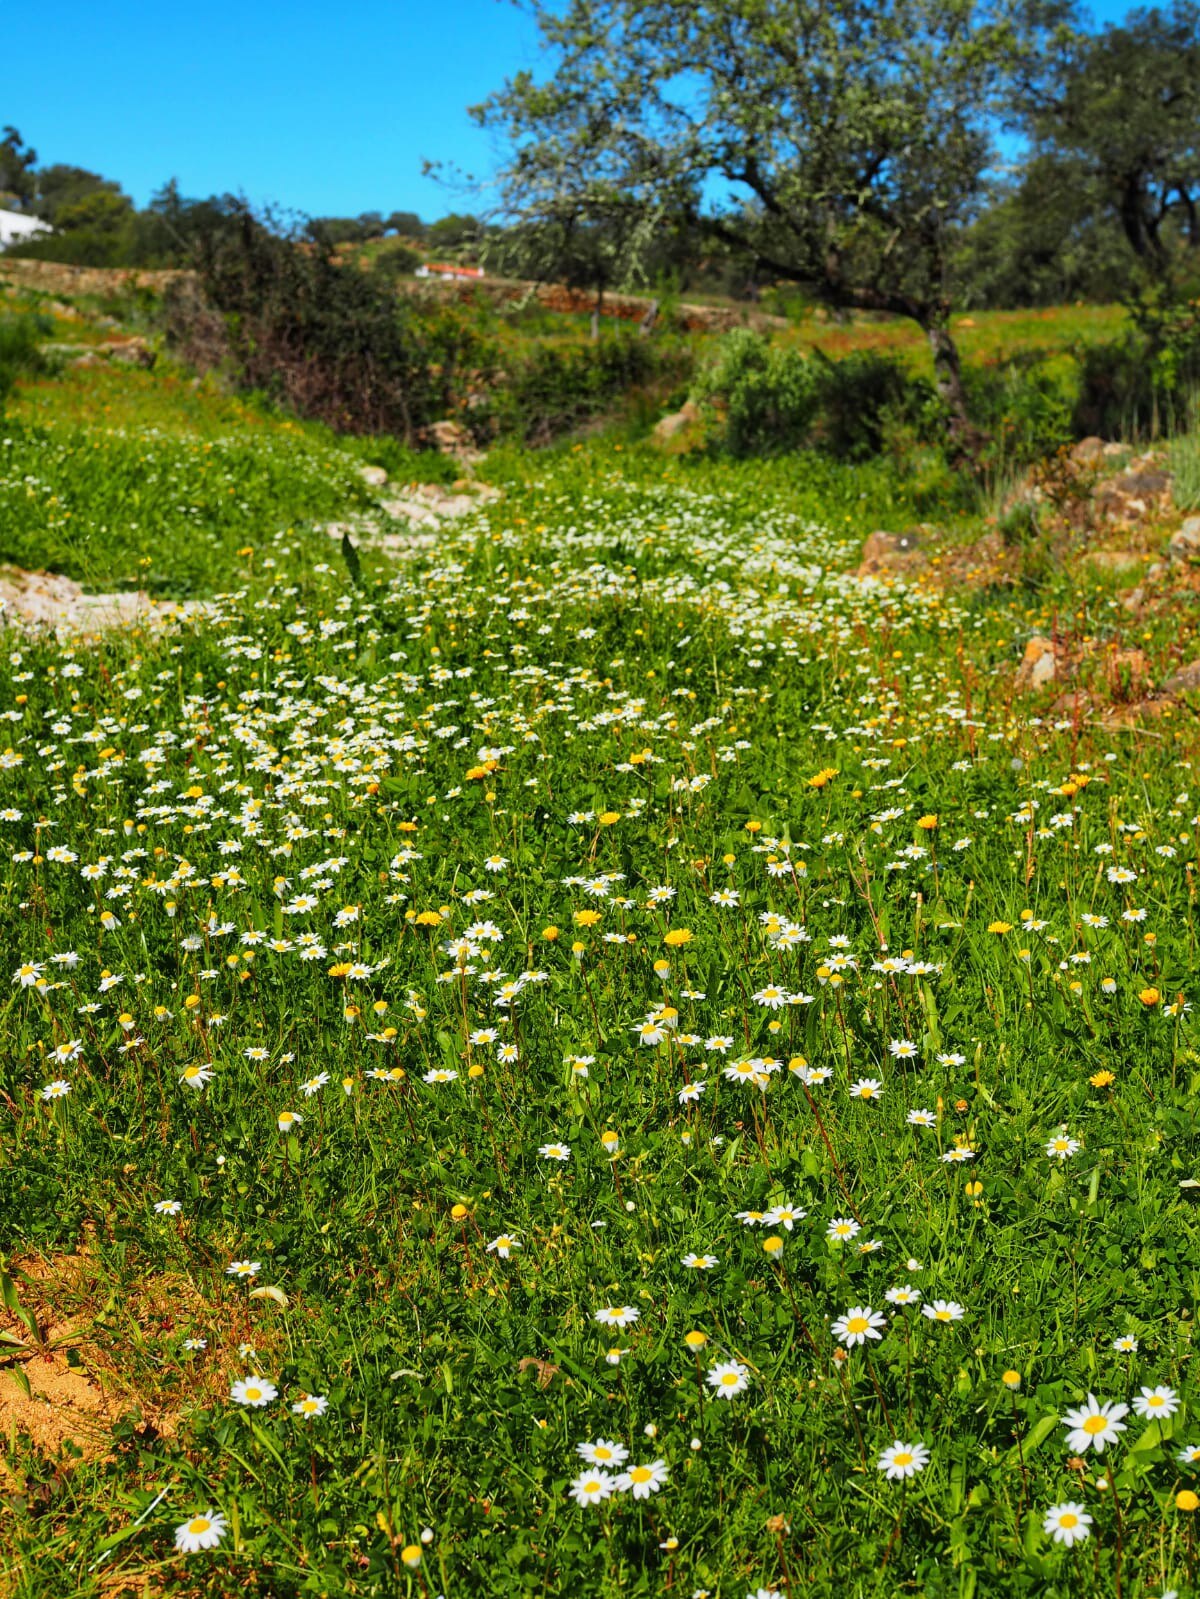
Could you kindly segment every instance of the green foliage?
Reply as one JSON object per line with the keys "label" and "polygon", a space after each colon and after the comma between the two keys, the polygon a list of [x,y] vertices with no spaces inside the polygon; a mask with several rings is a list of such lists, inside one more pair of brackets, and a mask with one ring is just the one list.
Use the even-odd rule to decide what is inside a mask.
{"label": "green foliage", "polygon": [[1083,378],[1077,357],[1064,353],[1048,355],[1032,350],[984,366],[968,369],[966,380],[972,416],[989,435],[988,464],[993,473],[1008,468],[1020,468],[1053,453],[1074,439]]}
{"label": "green foliage", "polygon": [[819,353],[771,343],[751,330],[739,329],[725,336],[693,387],[693,398],[708,410],[719,446],[735,457],[762,456],[812,445],[842,460],[862,460],[879,453],[892,433],[909,425],[917,438],[936,432],[937,404],[931,385],[911,375],[896,359],[871,351],[854,352],[835,362]]}
{"label": "green foliage", "polygon": [[298,240],[282,236],[241,202],[228,202],[213,227],[198,242],[196,263],[203,295],[186,282],[175,285],[168,301],[168,338],[181,357],[202,369],[221,368],[240,389],[262,392],[297,415],[322,422],[338,431],[397,435],[412,446],[428,423],[446,415],[457,393],[459,368],[478,365],[481,345],[468,319],[451,309],[420,306],[392,293],[384,282],[353,264],[343,264],[317,239]]}
{"label": "green foliage", "polygon": [[483,438],[493,435],[517,438],[531,445],[543,445],[603,414],[637,405],[637,394],[653,388],[660,394],[687,381],[691,368],[692,354],[685,342],[669,339],[648,340],[623,331],[586,344],[572,346],[536,345],[526,354],[507,361],[503,374],[492,378],[485,396],[463,413],[463,420]]}
{"label": "green foliage", "polygon": [[1185,510],[1200,511],[1200,396],[1195,396],[1191,408],[1191,430],[1172,441],[1169,452],[1170,468],[1174,477],[1173,496],[1175,503]]}
{"label": "green foliage", "polygon": [[241,568],[236,551],[270,532],[367,507],[372,501],[349,454],[280,435],[259,440],[244,436],[204,441],[66,427],[44,429],[9,418],[0,441],[0,560],[60,571],[95,589],[142,588],[154,595],[182,597],[234,587]]}
{"label": "green foliage", "polygon": [[746,328],[728,333],[699,374],[693,389],[693,400],[712,411],[719,407],[721,442],[732,456],[764,455],[795,449],[807,442],[817,416],[819,401],[819,362],[803,351],[776,345]]}
{"label": "green foliage", "polygon": [[33,314],[0,314],[0,413],[4,408],[5,402],[19,377],[36,375],[46,369],[47,361],[41,350],[41,344],[52,332],[52,324],[48,318]]}

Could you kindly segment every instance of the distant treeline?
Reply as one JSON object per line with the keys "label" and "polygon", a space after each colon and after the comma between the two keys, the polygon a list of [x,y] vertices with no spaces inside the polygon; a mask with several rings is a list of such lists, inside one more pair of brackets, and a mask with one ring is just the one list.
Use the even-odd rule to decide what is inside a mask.
{"label": "distant treeline", "polygon": [[[560,224],[528,222],[510,226],[455,212],[428,223],[413,211],[379,210],[348,217],[268,218],[278,233],[354,254],[356,246],[372,245],[360,258],[386,275],[411,273],[426,259],[482,266],[500,276],[563,282],[594,291],[637,289],[666,294],[716,294],[786,312],[806,303],[802,290],[780,284],[756,261],[685,218],[664,225],[627,260],[598,223],[563,229]],[[954,302],[965,309],[1050,305],[1075,301],[1114,302],[1129,293],[1139,267],[1120,214],[1067,167],[1042,151],[992,187],[989,202],[969,225],[959,229],[953,254]],[[172,179],[140,209],[115,181],[85,168],[61,164],[43,166],[11,125],[0,139],[0,205],[43,219],[55,232],[9,247],[12,255],[97,267],[169,268],[193,265],[201,241],[241,204],[233,196],[185,197]]]}

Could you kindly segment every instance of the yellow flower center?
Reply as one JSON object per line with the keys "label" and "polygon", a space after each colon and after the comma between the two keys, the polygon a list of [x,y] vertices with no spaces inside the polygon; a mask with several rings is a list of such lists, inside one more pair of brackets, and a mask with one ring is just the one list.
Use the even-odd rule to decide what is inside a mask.
{"label": "yellow flower center", "polygon": [[914,1457],[910,1452],[902,1451],[894,1455],[893,1460],[894,1464],[901,1467],[907,1466],[912,1463]]}
{"label": "yellow flower center", "polygon": [[210,1529],[211,1523],[209,1519],[203,1516],[199,1516],[192,1519],[188,1524],[187,1529],[189,1533],[196,1535],[202,1534]]}
{"label": "yellow flower center", "polygon": [[245,1394],[248,1399],[255,1400],[261,1397],[262,1391],[259,1387],[246,1387]]}
{"label": "yellow flower center", "polygon": [[848,1318],[847,1325],[848,1332],[855,1334],[861,1333],[867,1330],[869,1326],[869,1322],[867,1318],[859,1316]]}
{"label": "yellow flower center", "polygon": [[1090,1436],[1094,1436],[1104,1431],[1107,1425],[1107,1417],[1097,1414],[1087,1417],[1083,1424],[1082,1430]]}
{"label": "yellow flower center", "polygon": [[1074,1528],[1078,1523],[1078,1517],[1072,1512],[1067,1512],[1060,1515],[1059,1521],[1060,1527],[1068,1530]]}
{"label": "yellow flower center", "polygon": [[630,1474],[632,1481],[639,1484],[649,1481],[653,1475],[648,1467],[635,1467]]}

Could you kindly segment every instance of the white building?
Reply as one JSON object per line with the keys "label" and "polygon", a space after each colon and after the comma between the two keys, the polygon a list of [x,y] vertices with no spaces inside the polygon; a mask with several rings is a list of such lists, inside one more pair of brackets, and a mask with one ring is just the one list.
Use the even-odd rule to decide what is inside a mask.
{"label": "white building", "polygon": [[52,233],[52,228],[46,223],[38,218],[10,210],[0,209],[0,252],[12,244],[38,235]]}

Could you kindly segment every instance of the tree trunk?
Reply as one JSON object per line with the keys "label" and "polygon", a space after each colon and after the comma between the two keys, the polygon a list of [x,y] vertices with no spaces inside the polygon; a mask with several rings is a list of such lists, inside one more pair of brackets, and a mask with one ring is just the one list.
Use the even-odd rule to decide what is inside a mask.
{"label": "tree trunk", "polygon": [[984,439],[969,418],[958,349],[949,328],[947,314],[939,313],[922,321],[933,357],[935,388],[947,410],[949,421],[949,435],[953,454],[967,458],[975,456]]}

